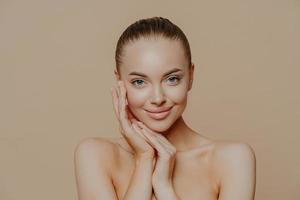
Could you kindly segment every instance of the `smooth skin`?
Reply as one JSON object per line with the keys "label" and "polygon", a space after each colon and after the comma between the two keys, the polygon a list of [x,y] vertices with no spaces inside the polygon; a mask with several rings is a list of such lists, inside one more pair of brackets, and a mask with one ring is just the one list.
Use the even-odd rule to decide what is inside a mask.
{"label": "smooth skin", "polygon": [[[136,120],[130,112],[131,111],[126,112],[125,108],[126,96],[126,90],[122,82],[123,81],[119,81],[120,91],[121,94],[114,92],[117,90],[112,90],[115,104],[115,110],[118,117],[118,112],[117,108],[121,109],[120,113],[124,113],[120,116],[121,120],[122,128],[130,124],[130,120],[132,122],[132,126],[136,133],[140,135],[147,144],[142,144],[142,147],[148,147],[141,152],[138,148],[133,147],[134,151],[137,156],[144,154],[150,155],[153,162],[153,167],[155,167],[152,173],[152,185],[155,195],[157,199],[178,199],[174,190],[172,183],[172,175],[174,167],[175,159],[176,149],[165,137],[160,134],[153,131],[141,122]],[[121,102],[121,107],[116,105],[117,102],[120,102],[115,98],[120,96]],[[153,156],[155,152],[157,152],[157,156]],[[133,143],[128,139],[129,144]],[[127,131],[121,131],[124,133]],[[150,146],[151,150],[148,150]],[[130,130],[126,132],[131,132]],[[126,133],[124,136],[126,137]]]}
{"label": "smooth skin", "polygon": [[[256,162],[254,151],[247,143],[228,141],[213,140],[203,136],[189,128],[182,118],[182,114],[186,106],[187,96],[192,87],[194,66],[188,68],[184,52],[179,42],[162,38],[153,39],[140,39],[126,46],[123,57],[123,64],[120,68],[120,72],[115,71],[118,85],[112,88],[113,107],[119,123],[121,138],[113,141],[106,138],[88,138],[81,141],[77,146],[74,152],[75,173],[79,200],[89,200],[93,199],[102,200],[148,200],[152,199],[163,200],[195,199],[216,200],[253,200],[255,192]],[[170,114],[163,120],[151,119],[144,110],[172,106]]]}

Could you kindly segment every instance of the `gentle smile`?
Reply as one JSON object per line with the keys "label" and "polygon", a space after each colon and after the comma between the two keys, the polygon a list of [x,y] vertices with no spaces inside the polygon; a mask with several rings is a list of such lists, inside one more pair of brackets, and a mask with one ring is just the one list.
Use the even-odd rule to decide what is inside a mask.
{"label": "gentle smile", "polygon": [[[167,108],[160,108],[153,110],[145,110],[148,115],[149,116],[154,119],[158,120],[166,118],[170,113],[173,107],[174,106]],[[152,111],[156,111],[157,112],[152,112]]]}

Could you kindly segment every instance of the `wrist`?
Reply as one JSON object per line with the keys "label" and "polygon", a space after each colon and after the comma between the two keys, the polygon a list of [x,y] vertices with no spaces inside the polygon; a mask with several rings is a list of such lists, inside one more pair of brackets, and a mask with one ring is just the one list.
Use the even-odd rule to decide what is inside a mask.
{"label": "wrist", "polygon": [[158,189],[154,189],[155,196],[156,196],[158,200],[162,199],[163,200],[163,199],[174,200],[178,200],[178,197],[175,192],[173,188],[174,187],[167,186],[169,187],[160,187],[158,191]]}

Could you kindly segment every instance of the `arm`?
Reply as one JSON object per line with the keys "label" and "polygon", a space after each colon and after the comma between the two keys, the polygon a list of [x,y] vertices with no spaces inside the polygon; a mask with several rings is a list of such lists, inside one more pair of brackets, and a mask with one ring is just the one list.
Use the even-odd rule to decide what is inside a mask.
{"label": "arm", "polygon": [[[114,145],[104,139],[99,138],[98,140],[89,138],[80,142],[77,146],[74,152],[74,161],[76,181],[79,200],[118,200],[118,198],[111,177],[111,167],[115,166],[114,153]],[[136,161],[136,166],[128,188],[126,193],[122,200],[151,200],[152,192],[151,178],[152,176],[153,166],[151,156],[140,156]]]}
{"label": "arm", "polygon": [[148,156],[149,157],[143,157],[141,156],[137,158],[136,159],[135,169],[130,182],[127,190],[123,199],[124,200],[151,200],[152,194],[152,184],[151,179],[152,181],[153,162],[153,158]]}
{"label": "arm", "polygon": [[80,142],[76,147],[74,153],[74,161],[76,182],[78,195],[78,200],[118,200],[113,184],[112,184],[109,167],[113,162],[113,149],[112,145],[105,141],[101,139],[97,140],[96,139],[88,138]]}
{"label": "arm", "polygon": [[218,200],[254,200],[255,193],[256,171],[256,160],[254,151],[251,146],[245,143],[235,143],[226,146],[219,152],[217,158],[220,172],[221,180],[221,189]]}

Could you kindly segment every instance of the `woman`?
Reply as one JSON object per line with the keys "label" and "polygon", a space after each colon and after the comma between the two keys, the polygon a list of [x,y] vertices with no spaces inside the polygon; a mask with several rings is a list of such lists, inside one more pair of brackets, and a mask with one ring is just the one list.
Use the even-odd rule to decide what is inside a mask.
{"label": "woman", "polygon": [[116,65],[115,74],[118,85],[112,88],[113,107],[118,120],[122,137],[114,139],[102,138],[88,138],[83,140],[77,145],[74,157],[76,178],[79,200],[154,200],[253,200],[255,191],[255,155],[253,149],[247,143],[228,141],[214,140],[197,133],[188,126],[182,118],[182,114],[186,106],[188,92],[192,89],[194,65],[191,61],[191,55],[189,43],[181,29],[169,20],[161,17],[155,17],[140,20],[129,26],[123,33],[118,42],[116,52]]}

